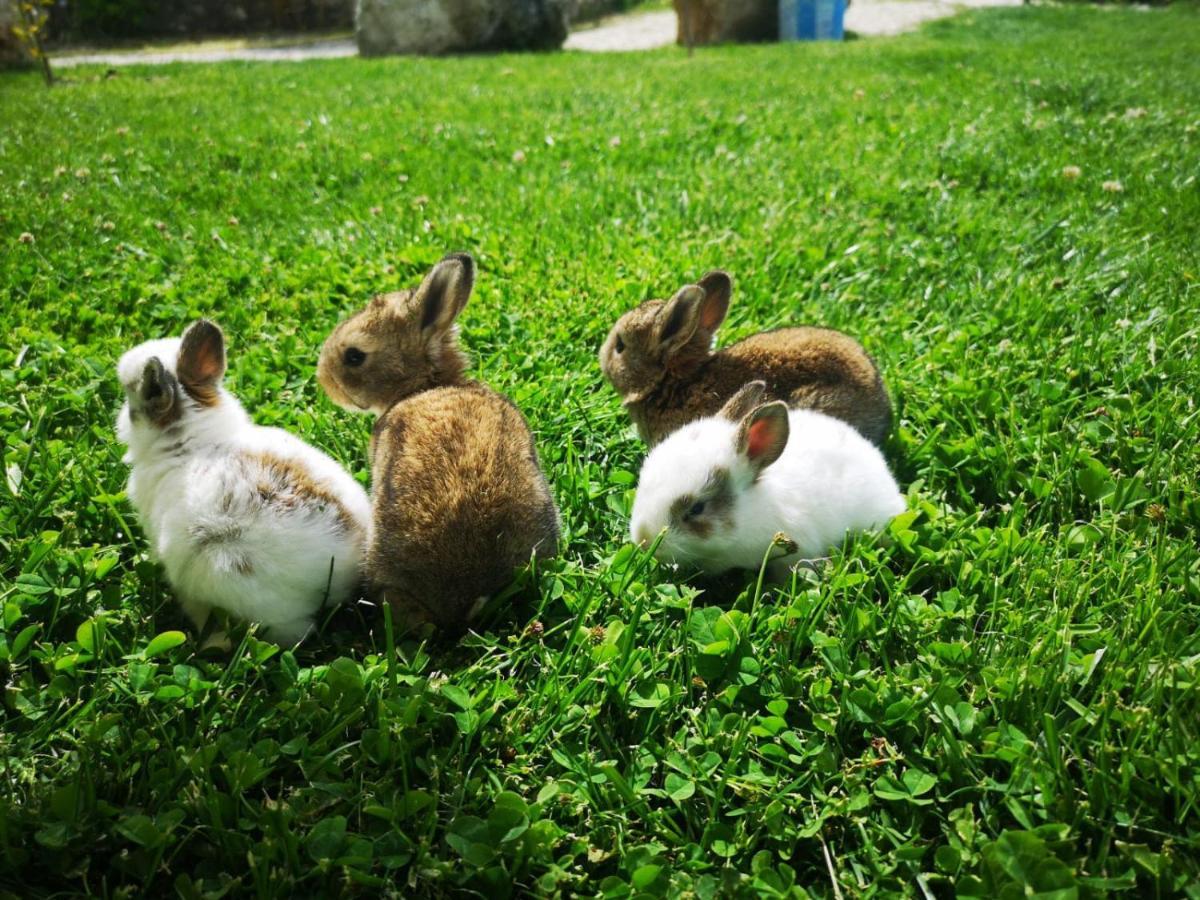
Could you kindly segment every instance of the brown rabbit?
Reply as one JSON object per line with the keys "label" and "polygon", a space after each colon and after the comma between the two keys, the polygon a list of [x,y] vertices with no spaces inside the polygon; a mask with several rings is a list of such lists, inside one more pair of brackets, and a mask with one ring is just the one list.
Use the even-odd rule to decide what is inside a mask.
{"label": "brown rabbit", "polygon": [[784,328],[757,334],[714,352],[713,338],[728,312],[732,287],[730,275],[718,270],[708,273],[696,284],[683,287],[671,300],[648,300],[623,315],[609,333],[600,351],[601,370],[619,394],[642,438],[652,447],[684,424],[714,414],[746,383],[758,379],[767,382],[766,400],[784,400],[790,407],[813,409],[846,421],[875,445],[881,444],[891,427],[891,403],[876,365],[860,344],[851,337],[830,329],[811,327]]}
{"label": "brown rabbit", "polygon": [[377,414],[371,442],[373,520],[365,569],[373,592],[391,605],[403,627],[429,622],[449,631],[460,631],[487,598],[510,582],[517,566],[556,554],[559,534],[558,514],[524,417],[508,399],[464,375],[467,361],[458,344],[455,320],[468,301],[473,286],[474,262],[468,254],[451,254],[440,260],[417,289],[378,295],[362,310],[336,327],[323,345],[316,376],[330,398],[345,408]]}

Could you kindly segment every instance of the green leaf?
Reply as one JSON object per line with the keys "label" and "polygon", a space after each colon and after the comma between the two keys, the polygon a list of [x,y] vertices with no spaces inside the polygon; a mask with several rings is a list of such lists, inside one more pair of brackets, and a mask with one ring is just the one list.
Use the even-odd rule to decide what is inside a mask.
{"label": "green leaf", "polygon": [[280,667],[292,685],[299,683],[300,672],[298,664],[294,653],[290,650],[285,650],[280,656]]}
{"label": "green leaf", "polygon": [[414,789],[406,792],[399,803],[398,815],[402,818],[409,818],[434,804],[434,798],[428,791]]}
{"label": "green leaf", "polygon": [[667,774],[664,781],[664,785],[667,795],[672,799],[678,802],[685,800],[694,795],[696,788],[694,781],[672,772]]}
{"label": "green leaf", "polygon": [[251,787],[261,781],[270,772],[270,767],[266,765],[253,753],[243,750],[238,750],[231,753],[227,763],[222,767],[232,791],[239,793]]}
{"label": "green leaf", "polygon": [[932,799],[922,799],[921,795],[929,792],[936,783],[936,777],[910,767],[899,781],[891,776],[883,776],[875,783],[874,794],[884,800],[906,802],[916,805],[928,805],[932,803]]}
{"label": "green leaf", "polygon": [[149,658],[163,654],[183,644],[186,640],[186,635],[180,631],[167,631],[159,634],[149,642],[142,652],[142,658]]}
{"label": "green leaf", "polygon": [[959,851],[948,845],[942,845],[937,848],[934,854],[934,859],[935,865],[939,871],[953,875],[958,871],[961,863],[961,855]]}
{"label": "green leaf", "polygon": [[39,829],[34,835],[35,841],[40,845],[47,848],[56,850],[65,848],[69,843],[74,831],[67,822],[51,822]]}
{"label": "green leaf", "polygon": [[496,855],[488,823],[474,816],[464,815],[457,818],[451,825],[446,834],[447,843],[467,862],[477,867],[487,866]]}
{"label": "green leaf", "polygon": [[361,668],[358,662],[346,657],[339,657],[331,662],[325,671],[325,680],[330,690],[330,699],[344,709],[360,707],[365,695]]}
{"label": "green leaf", "polygon": [[646,890],[659,876],[663,870],[662,865],[650,864],[646,864],[639,867],[632,873],[630,882],[633,887],[638,890]]}
{"label": "green leaf", "polygon": [[910,768],[904,773],[902,781],[912,796],[920,796],[930,791],[937,784],[934,776],[914,768]]}
{"label": "green leaf", "polygon": [[16,584],[19,589],[24,592],[36,596],[46,594],[50,592],[54,589],[52,585],[47,584],[45,580],[40,576],[35,574],[19,574],[16,579]]}
{"label": "green leaf", "polygon": [[13,641],[11,647],[11,658],[16,660],[29,644],[41,628],[41,624],[34,624],[26,627],[19,633]]}
{"label": "green leaf", "polygon": [[467,711],[471,710],[473,706],[473,702],[470,693],[456,685],[447,683],[442,685],[439,692],[462,710]]}
{"label": "green leaf", "polygon": [[629,695],[629,702],[631,706],[642,708],[656,708],[671,699],[672,691],[672,684],[659,680],[657,681],[643,681],[636,685]]}
{"label": "green leaf", "polygon": [[505,791],[497,795],[494,807],[488,819],[490,839],[489,843],[494,847],[514,840],[529,828],[528,808],[523,799],[517,794]]}
{"label": "green leaf", "polygon": [[103,639],[105,625],[103,621],[94,618],[86,620],[76,628],[76,640],[85,651],[94,655],[97,647]]}
{"label": "green leaf", "polygon": [[1042,900],[1076,900],[1079,895],[1079,888],[1072,871],[1065,863],[1052,853],[1043,840],[1031,831],[1006,831],[999,838],[983,847],[981,852],[984,869],[984,881],[994,895],[1006,896],[1012,887],[1018,888],[1021,895]]}
{"label": "green leaf", "polygon": [[1068,531],[1066,540],[1067,546],[1073,549],[1080,549],[1089,548],[1100,542],[1103,537],[1103,532],[1096,526],[1090,523],[1073,525]]}
{"label": "green leaf", "polygon": [[337,858],[345,842],[347,821],[345,817],[340,815],[322,819],[312,828],[304,839],[305,848],[312,859],[318,862]]}
{"label": "green leaf", "polygon": [[118,554],[107,554],[98,558],[93,565],[92,578],[98,581],[102,579],[109,573],[119,560]]}
{"label": "green leaf", "polygon": [[711,686],[718,686],[742,673],[744,682],[754,681],[757,671],[757,662],[751,658],[751,646],[744,634],[746,617],[738,610],[725,611],[715,607],[704,607],[692,611],[689,622],[689,637],[696,652],[694,663],[697,673]]}
{"label": "green leaf", "polygon": [[1085,456],[1080,462],[1077,472],[1077,480],[1080,490],[1089,501],[1098,502],[1111,496],[1116,489],[1116,482],[1104,465],[1094,458]]}
{"label": "green leaf", "polygon": [[719,857],[730,859],[737,855],[738,849],[733,829],[724,823],[714,823],[705,830],[703,842],[713,854]]}
{"label": "green leaf", "polygon": [[163,839],[163,835],[149,817],[139,814],[126,817],[118,821],[116,825],[117,831],[131,841],[145,847],[152,848],[160,844]]}

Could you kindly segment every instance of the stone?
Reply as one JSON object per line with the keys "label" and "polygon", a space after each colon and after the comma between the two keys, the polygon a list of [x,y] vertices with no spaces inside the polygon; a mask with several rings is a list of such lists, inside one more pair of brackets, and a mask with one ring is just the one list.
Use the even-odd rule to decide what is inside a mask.
{"label": "stone", "polygon": [[571,0],[359,0],[356,17],[356,38],[360,54],[367,56],[394,54],[438,55],[447,53],[486,50],[539,50],[560,48],[566,37]]}
{"label": "stone", "polygon": [[778,0],[673,0],[678,23],[677,43],[685,46],[688,42],[690,29],[691,43],[698,46],[732,41],[737,42],[770,41],[778,40],[779,34]]}

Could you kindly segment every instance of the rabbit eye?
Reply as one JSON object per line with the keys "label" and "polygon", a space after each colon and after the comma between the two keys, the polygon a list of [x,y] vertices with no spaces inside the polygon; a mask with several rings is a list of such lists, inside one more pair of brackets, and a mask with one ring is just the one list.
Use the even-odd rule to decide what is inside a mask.
{"label": "rabbit eye", "polygon": [[366,353],[355,347],[350,347],[344,351],[343,358],[343,362],[350,367],[357,367],[362,365],[366,358]]}
{"label": "rabbit eye", "polygon": [[706,501],[698,501],[691,506],[686,515],[687,518],[694,518],[703,514],[706,507]]}
{"label": "rabbit eye", "polygon": [[616,354],[621,354],[625,348],[625,344],[622,338],[618,335],[616,338],[614,347]]}

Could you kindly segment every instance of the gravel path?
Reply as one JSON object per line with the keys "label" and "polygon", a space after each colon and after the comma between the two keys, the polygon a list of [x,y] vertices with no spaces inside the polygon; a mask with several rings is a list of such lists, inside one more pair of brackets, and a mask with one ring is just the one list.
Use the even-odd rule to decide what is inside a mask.
{"label": "gravel path", "polygon": [[206,63],[232,61],[260,61],[289,62],[353,56],[357,53],[355,42],[349,38],[282,47],[240,48],[214,47],[201,43],[164,51],[139,51],[103,52],[51,57],[52,65],[57,69],[86,64],[100,64],[113,66],[162,64],[180,62]]}
{"label": "gravel path", "polygon": [[[287,62],[352,56],[356,54],[355,41],[348,38],[281,47],[243,48],[215,47],[201,43],[162,51],[103,52],[51,57],[56,69],[85,64],[122,65],[186,62],[260,61]],[[845,18],[845,28],[863,36],[893,35],[914,29],[923,22],[949,16],[968,8],[1021,5],[1022,0],[853,0]],[[564,45],[564,49],[591,52],[642,51],[673,44],[676,33],[676,18],[672,10],[618,16],[604,21],[600,25],[571,33]]]}
{"label": "gravel path", "polygon": [[590,52],[610,52],[653,49],[673,43],[676,36],[676,17],[673,10],[649,13],[623,15],[606,20],[597,27],[576,31],[569,35],[563,49]]}
{"label": "gravel path", "polygon": [[947,17],[969,8],[980,8],[994,6],[1020,6],[1024,0],[854,0],[846,12],[844,24],[846,29],[864,36],[885,36],[898,34],[914,29],[924,22]]}

